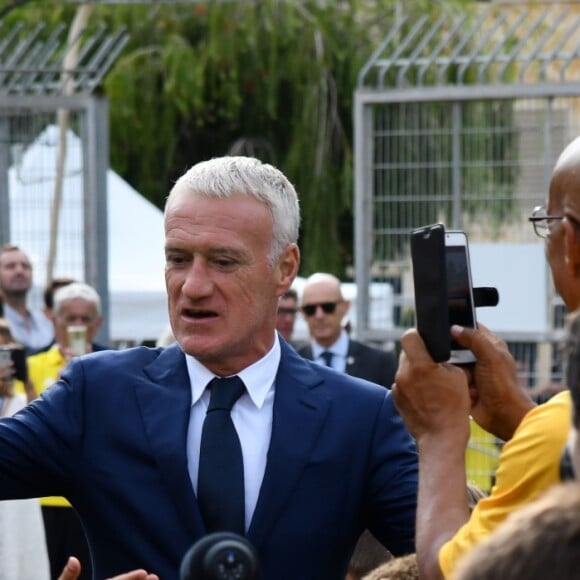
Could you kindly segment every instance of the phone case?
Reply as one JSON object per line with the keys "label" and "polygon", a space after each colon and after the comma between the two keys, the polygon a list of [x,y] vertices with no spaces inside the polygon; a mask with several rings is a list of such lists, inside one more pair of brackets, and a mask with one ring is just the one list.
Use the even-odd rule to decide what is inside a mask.
{"label": "phone case", "polygon": [[434,224],[415,229],[411,233],[411,254],[414,285],[415,307],[417,329],[425,344],[428,351],[435,362],[443,362],[449,360],[451,354],[450,341],[445,250],[445,230],[443,224]]}

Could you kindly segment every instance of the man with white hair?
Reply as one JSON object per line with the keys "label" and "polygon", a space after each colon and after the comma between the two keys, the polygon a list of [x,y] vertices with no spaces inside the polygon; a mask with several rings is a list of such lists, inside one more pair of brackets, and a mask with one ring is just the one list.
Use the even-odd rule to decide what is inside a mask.
{"label": "man with white hair", "polygon": [[417,457],[415,445],[395,409],[389,390],[304,360],[275,330],[279,299],[291,286],[299,269],[300,253],[297,243],[300,220],[298,195],[289,180],[277,168],[248,157],[223,157],[196,164],[176,181],[165,204],[165,274],[170,320],[176,343],[164,348],[137,348],[96,353],[73,358],[57,382],[17,416],[0,421],[0,499],[51,493],[66,494],[81,516],[91,548],[93,577],[101,579],[140,567],[164,579],[178,578],[182,560],[193,544],[217,531],[245,535],[257,551],[263,580],[343,580],[358,536],[366,527],[394,554],[413,552],[417,487]]}

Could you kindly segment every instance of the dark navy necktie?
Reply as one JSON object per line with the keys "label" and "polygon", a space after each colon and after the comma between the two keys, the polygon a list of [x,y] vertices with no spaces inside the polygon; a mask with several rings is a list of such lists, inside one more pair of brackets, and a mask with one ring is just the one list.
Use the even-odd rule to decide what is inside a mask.
{"label": "dark navy necktie", "polygon": [[327,366],[332,367],[332,365],[333,353],[329,351],[323,351],[320,356],[321,356]]}
{"label": "dark navy necktie", "polygon": [[232,420],[230,412],[235,402],[245,391],[245,385],[237,375],[223,379],[214,378],[207,387],[211,389],[211,396],[202,431],[198,479],[198,499],[207,532],[228,531],[245,535],[245,505],[243,460],[240,442]]}

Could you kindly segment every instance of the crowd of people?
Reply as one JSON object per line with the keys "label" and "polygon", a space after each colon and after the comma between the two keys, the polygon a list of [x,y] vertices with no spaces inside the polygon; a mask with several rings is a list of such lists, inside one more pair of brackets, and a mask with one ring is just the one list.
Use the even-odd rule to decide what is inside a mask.
{"label": "crowd of people", "polygon": [[[24,347],[28,355],[26,380],[15,381],[13,362],[0,362],[0,499],[1,510],[11,504],[29,512],[41,537],[33,542],[6,544],[8,532],[0,528],[0,556],[5,546],[15,557],[23,543],[37,551],[16,566],[38,562],[34,576],[18,573],[17,578],[115,578],[122,580],[177,578],[182,555],[209,532],[234,531],[247,537],[257,551],[263,579],[332,578],[339,580],[541,578],[549,571],[559,578],[572,578],[576,569],[580,492],[574,476],[580,472],[580,239],[580,142],[578,138],[563,151],[554,168],[546,208],[536,209],[529,220],[544,242],[554,283],[570,312],[565,340],[566,389],[539,406],[518,380],[516,364],[505,343],[484,326],[450,328],[453,339],[476,354],[476,363],[464,366],[433,362],[415,328],[401,338],[401,356],[354,340],[345,322],[350,304],[342,295],[339,278],[321,271],[308,277],[300,296],[291,288],[300,266],[298,197],[289,180],[274,167],[246,157],[223,157],[197,164],[176,181],[165,206],[166,280],[171,329],[158,348],[108,349],[94,342],[101,322],[100,298],[91,286],[69,279],[55,280],[45,293],[45,313],[28,309],[26,298],[33,277],[29,259],[19,247],[8,245],[0,250],[0,285],[5,319],[0,319],[0,337],[5,344]],[[466,476],[466,450],[472,422],[504,442],[490,493],[471,485]],[[310,339],[305,345],[292,343],[293,324],[300,312],[308,324]],[[84,328],[83,357],[72,348],[70,328]]]}

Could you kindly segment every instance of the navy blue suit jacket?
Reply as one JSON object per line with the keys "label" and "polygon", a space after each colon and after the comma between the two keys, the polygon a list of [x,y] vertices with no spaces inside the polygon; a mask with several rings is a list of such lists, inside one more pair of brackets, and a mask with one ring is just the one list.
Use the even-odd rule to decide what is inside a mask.
{"label": "navy blue suit jacket", "polygon": [[[181,559],[190,546],[206,533],[187,470],[186,443],[191,403],[190,385],[183,352],[176,345],[163,349],[138,348],[89,354],[74,360],[56,384],[16,416],[0,421],[0,495],[2,499],[61,495],[67,497],[79,513],[92,550],[94,578],[101,579],[142,566],[164,580],[177,578]],[[276,380],[272,435],[264,478],[248,537],[258,551],[265,580],[342,579],[355,542],[366,526],[396,555],[413,551],[417,482],[417,458],[415,446],[394,407],[388,390],[304,360],[282,340],[282,357]]]}
{"label": "navy blue suit jacket", "polygon": [[[365,344],[349,338],[347,357],[345,372],[350,375],[370,381],[391,389],[396,371],[396,360],[394,354]],[[312,346],[309,344],[297,349],[299,354],[308,360],[313,360]]]}

